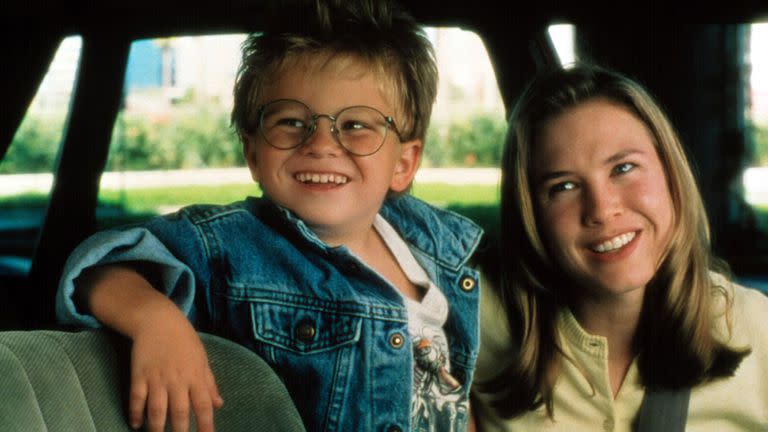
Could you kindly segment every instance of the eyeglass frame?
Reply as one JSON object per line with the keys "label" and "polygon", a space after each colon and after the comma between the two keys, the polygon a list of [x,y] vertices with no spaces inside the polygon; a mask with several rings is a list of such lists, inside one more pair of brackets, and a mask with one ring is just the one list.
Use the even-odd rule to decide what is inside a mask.
{"label": "eyeglass frame", "polygon": [[[337,143],[347,152],[355,156],[362,157],[373,155],[379,151],[383,146],[387,137],[385,134],[380,144],[371,152],[362,154],[353,152],[342,142],[336,125],[336,121],[340,114],[349,109],[356,108],[363,108],[370,109],[380,114],[385,121],[386,128],[394,131],[395,135],[401,143],[404,141],[400,132],[392,116],[387,116],[376,108],[364,105],[354,105],[345,107],[334,114],[329,114],[315,113],[313,109],[300,100],[287,98],[277,99],[264,103],[257,108],[258,124],[259,133],[267,144],[277,149],[284,150],[291,150],[302,146],[312,137],[317,130],[318,119],[322,117],[328,118],[331,123],[330,131]],[[310,132],[300,141],[296,144],[290,147],[279,147],[270,142],[264,133],[263,122],[263,117],[266,107],[277,102],[295,102],[305,107],[310,114],[312,121],[309,128]]]}

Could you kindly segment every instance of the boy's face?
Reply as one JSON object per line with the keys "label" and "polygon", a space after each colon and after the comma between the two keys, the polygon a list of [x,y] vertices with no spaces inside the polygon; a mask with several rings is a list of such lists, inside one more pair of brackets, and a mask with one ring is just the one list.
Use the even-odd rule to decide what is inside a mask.
{"label": "boy's face", "polygon": [[[419,140],[400,142],[394,130],[389,130],[382,146],[376,153],[366,156],[353,156],[336,141],[331,131],[331,121],[326,117],[318,117],[316,131],[300,146],[287,150],[273,147],[257,132],[245,137],[245,155],[253,177],[260,185],[265,194],[278,204],[293,211],[322,239],[330,245],[346,244],[359,240],[371,230],[373,220],[389,190],[400,192],[409,186],[414,176],[420,160],[422,144]],[[355,106],[373,107],[385,115],[394,117],[397,125],[396,108],[390,95],[383,94],[381,80],[360,62],[347,60],[318,61],[311,58],[293,63],[265,85],[259,104],[281,99],[294,99],[303,102],[316,114],[335,114],[346,107]]]}

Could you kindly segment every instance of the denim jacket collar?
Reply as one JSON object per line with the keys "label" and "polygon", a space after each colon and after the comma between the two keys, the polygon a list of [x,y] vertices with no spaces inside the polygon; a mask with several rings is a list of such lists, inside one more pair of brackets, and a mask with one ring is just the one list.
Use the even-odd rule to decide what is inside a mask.
{"label": "denim jacket collar", "polygon": [[[438,262],[451,269],[457,269],[466,263],[480,242],[482,230],[477,224],[465,217],[450,211],[436,208],[409,195],[387,198],[379,212],[399,233],[407,242],[427,256],[435,257]],[[294,213],[270,200],[279,214],[298,235],[314,246],[324,251],[347,249],[343,246],[337,247],[328,246]]]}

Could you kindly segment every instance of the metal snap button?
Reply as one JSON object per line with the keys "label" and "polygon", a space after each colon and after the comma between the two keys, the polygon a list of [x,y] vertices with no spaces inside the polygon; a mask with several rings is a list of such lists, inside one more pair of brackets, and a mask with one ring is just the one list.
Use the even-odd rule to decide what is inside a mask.
{"label": "metal snap button", "polygon": [[475,288],[476,284],[475,280],[472,278],[467,276],[467,277],[462,278],[460,283],[461,289],[467,292],[471,291]]}
{"label": "metal snap button", "polygon": [[390,337],[389,342],[392,347],[397,349],[398,348],[402,347],[404,343],[404,339],[401,333],[395,333]]}
{"label": "metal snap button", "polygon": [[302,322],[297,326],[296,331],[296,335],[298,339],[304,342],[308,342],[312,340],[316,333],[316,329],[313,323],[309,322]]}

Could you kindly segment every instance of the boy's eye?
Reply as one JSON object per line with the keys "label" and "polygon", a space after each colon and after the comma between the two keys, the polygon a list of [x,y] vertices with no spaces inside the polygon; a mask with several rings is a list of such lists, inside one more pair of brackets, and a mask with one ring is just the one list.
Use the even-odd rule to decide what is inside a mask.
{"label": "boy's eye", "polygon": [[362,121],[356,120],[346,120],[341,126],[341,131],[357,131],[366,130],[371,128],[368,124]]}
{"label": "boy's eye", "polygon": [[636,166],[634,163],[629,162],[625,162],[615,166],[613,170],[615,174],[624,174],[629,172],[633,170]]}
{"label": "boy's eye", "polygon": [[276,124],[276,126],[282,126],[292,128],[305,128],[306,124],[303,120],[296,118],[281,118]]}

